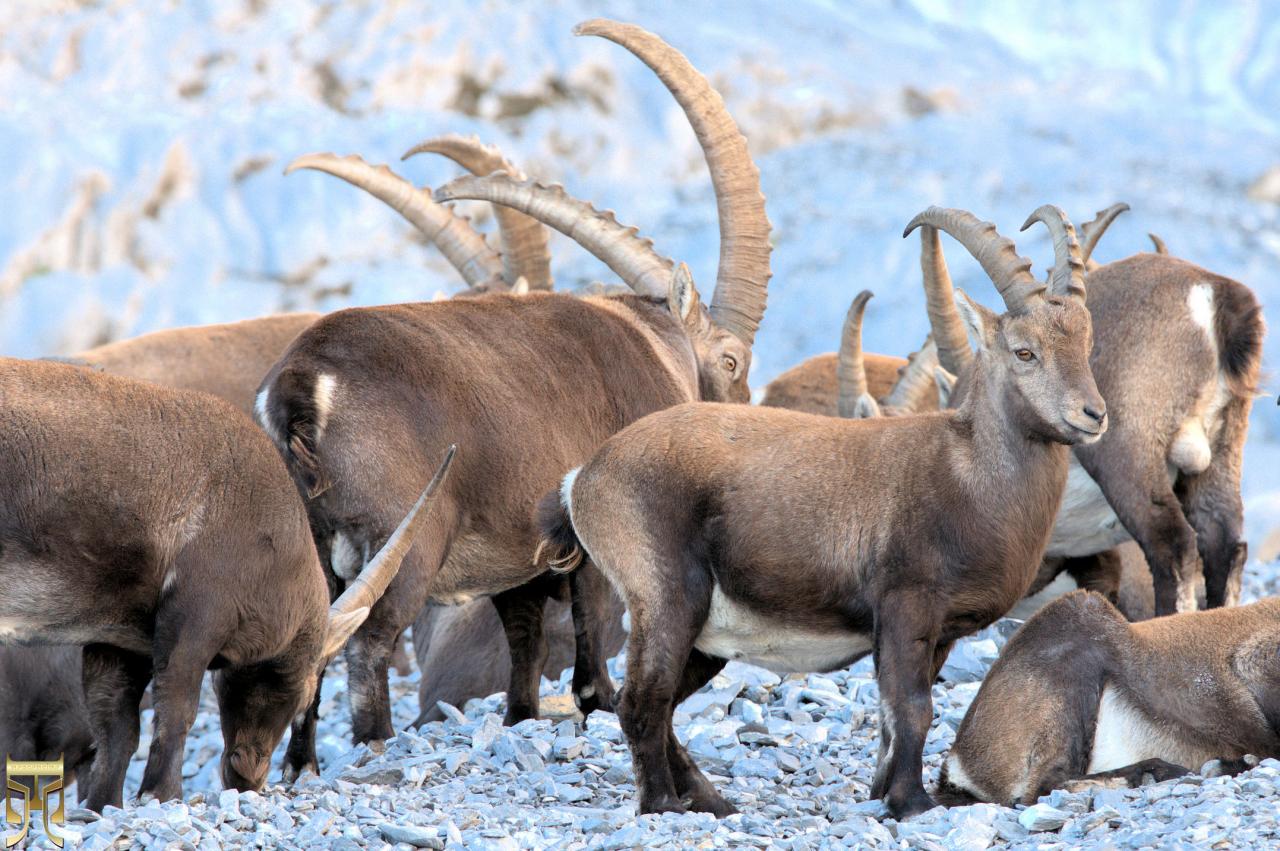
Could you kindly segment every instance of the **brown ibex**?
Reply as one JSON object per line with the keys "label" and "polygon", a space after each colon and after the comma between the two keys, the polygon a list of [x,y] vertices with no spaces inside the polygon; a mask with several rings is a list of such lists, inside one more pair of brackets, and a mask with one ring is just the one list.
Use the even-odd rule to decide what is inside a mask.
{"label": "brown ibex", "polygon": [[[1139,543],[1153,573],[1157,615],[1196,608],[1195,584],[1203,568],[1207,603],[1211,608],[1236,602],[1247,548],[1243,539],[1240,476],[1249,413],[1259,374],[1264,325],[1258,300],[1246,286],[1167,255],[1139,254],[1089,271],[1090,310],[1097,344],[1090,362],[1113,415],[1113,426],[1102,441],[1075,449],[1062,505],[1047,552],[1049,557],[1082,557],[1105,551],[1132,537]],[[926,275],[927,307],[942,367],[960,377],[951,397],[953,405],[964,397],[967,365],[973,360],[956,310],[948,305],[952,286],[939,250],[936,274]]]}
{"label": "brown ibex", "polygon": [[1079,590],[1054,601],[1030,619],[1007,643],[965,716],[942,771],[940,789],[1006,805],[1029,804],[1054,789],[1090,782],[1141,784],[1145,775],[1160,781],[1195,771],[1210,760],[1222,760],[1220,771],[1237,772],[1247,767],[1244,756],[1280,757],[1280,600],[1273,598],[1242,607],[1178,614],[1132,624],[1101,596]]}
{"label": "brown ibex", "polygon": [[[0,758],[10,757],[16,760],[64,760],[64,781],[67,786],[78,776],[86,778],[93,756],[93,740],[81,685],[81,649],[77,646],[0,646]],[[0,788],[7,790],[4,765],[0,764]]]}
{"label": "brown ibex", "polygon": [[265,781],[270,755],[291,719],[311,702],[321,667],[362,623],[432,513],[422,509],[446,470],[449,460],[361,577],[333,606],[297,491],[268,438],[222,400],[54,363],[0,359],[0,452],[7,489],[0,501],[0,643],[82,644],[85,694],[96,750],[86,799],[92,808],[121,804],[125,771],[138,742],[138,704],[144,688],[154,677],[155,732],[139,794],[167,799],[180,795],[184,741],[195,716],[204,671],[213,668],[225,746],[220,771],[227,788],[259,789]]}
{"label": "brown ibex", "polygon": [[930,208],[908,225],[945,229],[976,256],[1010,308],[1000,317],[962,297],[958,300],[980,345],[965,401],[954,411],[906,417],[848,420],[761,407],[687,404],[651,415],[613,436],[540,505],[543,545],[557,563],[571,567],[585,555],[621,592],[631,617],[626,681],[614,705],[632,751],[641,813],[694,809],[724,815],[733,811],[693,762],[671,728],[672,709],[734,658],[782,671],[832,670],[874,653],[881,693],[881,757],[872,791],[900,819],[934,806],[922,784],[922,751],[932,715],[930,686],[954,641],[996,620],[1022,596],[1036,571],[1059,504],[1067,469],[1067,445],[1098,440],[1108,419],[1087,362],[1092,342],[1078,243],[1062,211],[1045,206],[1032,215],[1055,235],[1056,261],[1048,291],[1030,276],[1029,265],[994,228],[961,211]]}
{"label": "brown ibex", "polygon": [[[500,176],[462,178],[437,192],[438,200],[472,198],[512,206],[575,238],[631,286],[635,295],[582,299],[547,293],[348,310],[327,316],[301,335],[262,386],[261,422],[280,448],[301,489],[336,576],[356,577],[368,547],[385,530],[410,496],[406,486],[446,434],[469,446],[432,520],[429,546],[420,547],[347,649],[354,740],[384,740],[392,733],[386,677],[389,646],[429,600],[449,603],[492,594],[507,631],[514,663],[506,716],[510,723],[535,714],[544,645],[541,633],[542,599],[520,587],[546,570],[532,559],[538,538],[532,516],[537,500],[569,468],[584,461],[604,438],[649,412],[694,399],[747,401],[751,343],[764,310],[770,246],[759,177],[742,138],[719,96],[685,58],[655,36],[633,27],[598,22],[591,29],[621,42],[658,70],[689,114],[709,165],[721,212],[722,255],[711,308],[703,307],[686,267],[674,265],[628,227],[555,189]],[[600,653],[580,647],[573,688],[584,710],[610,703],[613,690]],[[574,577],[574,607],[592,605],[580,573]],[[590,595],[610,591],[597,579]]]}

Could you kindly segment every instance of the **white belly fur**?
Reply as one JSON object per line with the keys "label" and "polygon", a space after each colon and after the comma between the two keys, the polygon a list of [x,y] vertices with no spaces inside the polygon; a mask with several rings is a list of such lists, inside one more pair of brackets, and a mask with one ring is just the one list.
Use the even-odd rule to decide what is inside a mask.
{"label": "white belly fur", "polygon": [[1149,759],[1160,759],[1195,770],[1217,755],[1176,737],[1176,731],[1161,725],[1110,686],[1106,686],[1100,702],[1088,772],[1091,774],[1125,767]]}
{"label": "white belly fur", "polygon": [[713,590],[709,616],[695,642],[696,649],[715,657],[742,661],[779,673],[830,671],[848,664],[872,650],[871,637],[867,634],[840,631],[824,632],[793,628],[728,599],[717,584]]}
{"label": "white belly fur", "polygon": [[1069,461],[1068,477],[1061,504],[1046,553],[1047,557],[1065,557],[1086,556],[1105,551],[1130,539],[1129,533],[1120,522],[1097,484],[1072,455]]}

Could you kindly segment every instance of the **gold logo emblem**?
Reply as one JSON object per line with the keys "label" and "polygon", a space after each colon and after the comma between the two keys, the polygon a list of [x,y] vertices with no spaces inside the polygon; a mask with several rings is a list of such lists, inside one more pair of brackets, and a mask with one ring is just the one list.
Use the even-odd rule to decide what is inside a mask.
{"label": "gold logo emblem", "polygon": [[[5,807],[5,824],[20,827],[19,834],[5,836],[5,848],[12,848],[28,835],[31,814],[38,811],[42,814],[44,831],[58,848],[63,847],[64,838],[51,829],[51,824],[62,826],[65,822],[63,782],[64,778],[64,763],[62,755],[55,761],[16,761],[6,756],[7,785]],[[58,802],[56,809],[50,809],[49,795],[56,791]],[[23,805],[21,813],[15,810],[14,792]],[[30,778],[34,788],[14,778]]]}

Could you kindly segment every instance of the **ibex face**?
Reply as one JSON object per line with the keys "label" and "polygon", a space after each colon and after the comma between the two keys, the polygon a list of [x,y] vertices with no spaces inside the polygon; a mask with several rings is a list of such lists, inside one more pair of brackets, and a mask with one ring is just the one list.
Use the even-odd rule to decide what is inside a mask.
{"label": "ibex face", "polygon": [[752,348],[733,334],[714,323],[708,310],[702,305],[688,268],[682,263],[672,273],[668,301],[672,314],[682,323],[692,345],[697,365],[700,398],[704,401],[750,403],[750,390],[747,383]]}
{"label": "ibex face", "polygon": [[959,293],[957,303],[973,337],[980,342],[980,356],[987,360],[991,377],[1017,418],[1029,431],[1063,444],[1091,443],[1098,440],[1107,427],[1106,406],[1096,386],[1088,358],[1093,345],[1090,315],[1082,302],[1076,298],[1049,297],[1027,310],[998,316]]}
{"label": "ibex face", "polygon": [[314,660],[320,652],[320,636],[314,636],[312,652],[303,652],[299,657],[256,666],[252,670],[228,669],[216,672],[213,681],[220,712],[224,746],[220,769],[223,787],[241,791],[261,789],[267,780],[271,754],[294,718],[307,710],[318,685],[318,670],[314,664],[292,664],[297,661]]}

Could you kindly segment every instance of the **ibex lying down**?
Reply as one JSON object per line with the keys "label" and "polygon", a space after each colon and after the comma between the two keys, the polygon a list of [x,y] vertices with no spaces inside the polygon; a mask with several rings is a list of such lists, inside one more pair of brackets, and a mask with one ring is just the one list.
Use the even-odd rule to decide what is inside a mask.
{"label": "ibex lying down", "polygon": [[[635,290],[636,295],[583,299],[544,293],[341,311],[326,317],[300,336],[263,384],[260,419],[283,453],[307,499],[309,512],[335,574],[347,580],[358,574],[370,541],[382,536],[410,497],[409,484],[446,435],[469,447],[431,522],[431,532],[348,648],[354,738],[360,742],[392,736],[386,676],[390,645],[430,598],[445,603],[493,594],[511,642],[514,675],[508,693],[508,722],[535,715],[543,653],[540,597],[505,595],[546,570],[531,559],[538,539],[531,515],[538,499],[569,468],[582,462],[610,434],[651,411],[694,399],[746,401],[751,342],[765,307],[770,231],[756,171],[743,139],[718,96],[680,54],[639,28],[600,23],[591,28],[616,39],[668,73],[667,82],[688,107],[709,163],[722,213],[722,259],[710,310],[702,306],[687,270],[662,257],[627,227],[556,190],[502,176],[462,179],[437,192],[438,199],[474,198],[515,207],[577,239]],[[593,663],[575,669],[575,693],[585,705],[607,705],[613,691],[600,653],[581,650]]]}
{"label": "ibex lying down", "polygon": [[956,411],[899,418],[845,420],[761,407],[686,405],[651,415],[616,435],[541,504],[544,541],[559,563],[570,565],[583,553],[621,590],[631,618],[626,682],[615,705],[633,756],[642,813],[696,809],[723,815],[733,810],[699,771],[671,729],[672,709],[734,658],[782,671],[833,670],[873,652],[880,685],[882,716],[880,761],[872,790],[899,819],[933,807],[922,783],[922,749],[932,716],[930,687],[953,642],[997,619],[1023,595],[1039,563],[1066,480],[1068,444],[1097,440],[1106,428],[1106,411],[1088,366],[1091,337],[1078,244],[1062,211],[1045,207],[1032,214],[1055,234],[1057,260],[1048,296],[1009,242],[965,212],[930,208],[909,225],[944,228],[971,250],[997,285],[1010,311],[1000,317],[961,297],[969,324],[981,344],[969,393]]}
{"label": "ibex lying down", "polygon": [[1039,796],[1079,780],[1140,785],[1145,774],[1161,780],[1198,770],[1208,760],[1221,759],[1227,772],[1244,770],[1243,756],[1280,757],[1280,607],[1276,598],[1241,607],[1182,614],[1131,624],[1101,596],[1080,590],[1054,601],[1029,620],[1007,644],[965,716],[943,770],[940,787],[1001,804],[1033,803]]}
{"label": "ibex lying down", "polygon": [[358,583],[329,610],[326,584],[297,492],[270,443],[252,423],[221,401],[202,394],[180,392],[56,363],[0,360],[0,465],[8,487],[0,500],[0,588],[0,642],[83,644],[84,684],[96,750],[87,796],[91,808],[121,804],[126,767],[138,743],[138,701],[154,675],[155,732],[140,792],[166,799],[180,795],[184,739],[194,719],[204,670],[214,669],[225,746],[220,773],[227,788],[260,789],[266,777],[269,755],[291,719],[311,701],[321,666],[359,625],[397,570],[417,530],[428,521],[425,493]]}
{"label": "ibex lying down", "polygon": [[[1207,603],[1211,608],[1236,601],[1247,548],[1242,540],[1241,465],[1250,409],[1258,378],[1264,329],[1260,306],[1249,288],[1181,260],[1158,254],[1139,254],[1089,271],[1090,310],[1097,344],[1090,362],[1115,421],[1104,440],[1075,450],[1062,505],[1047,552],[1050,557],[1080,557],[1102,552],[1132,537],[1141,546],[1154,578],[1157,615],[1196,608],[1195,584],[1203,566]],[[942,366],[959,377],[951,402],[962,400],[971,356],[956,310],[948,305],[951,283],[942,264],[938,275],[926,276],[929,315]]]}

